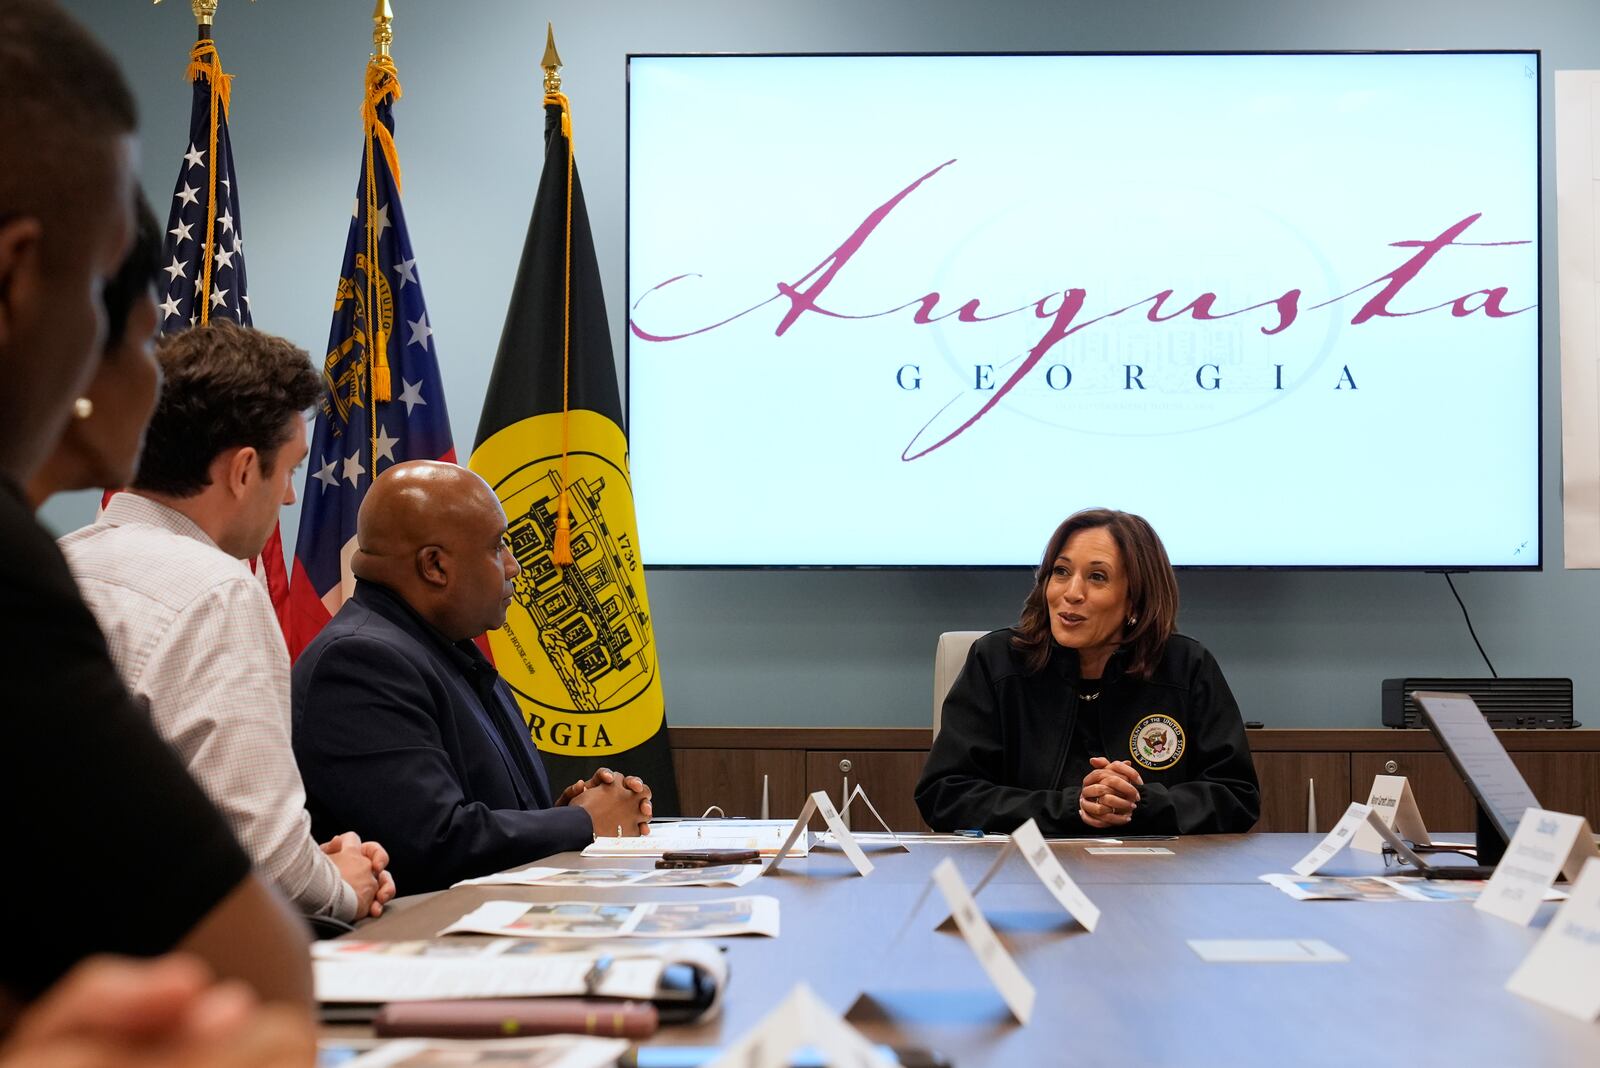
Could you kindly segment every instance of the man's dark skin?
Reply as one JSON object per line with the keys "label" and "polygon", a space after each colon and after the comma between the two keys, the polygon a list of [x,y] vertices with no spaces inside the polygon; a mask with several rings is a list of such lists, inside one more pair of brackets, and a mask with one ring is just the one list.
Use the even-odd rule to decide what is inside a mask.
{"label": "man's dark skin", "polygon": [[[480,476],[458,465],[434,461],[413,461],[390,466],[375,480],[361,506],[357,523],[358,548],[350,561],[354,576],[389,588],[444,637],[455,643],[503,626],[513,594],[512,581],[521,571],[505,540],[508,523],[497,497]],[[572,783],[555,803],[581,807],[589,813],[597,836],[613,836],[619,827],[625,837],[647,834],[652,811],[650,790],[641,779],[600,768],[590,780]]]}

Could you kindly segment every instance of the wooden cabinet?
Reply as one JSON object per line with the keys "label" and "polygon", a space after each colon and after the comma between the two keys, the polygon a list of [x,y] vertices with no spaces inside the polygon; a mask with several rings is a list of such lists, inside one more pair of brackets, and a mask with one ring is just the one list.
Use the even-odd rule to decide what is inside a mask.
{"label": "wooden cabinet", "polygon": [[[1347,753],[1256,752],[1254,758],[1262,796],[1261,818],[1253,830],[1268,832],[1304,832],[1308,830],[1325,831],[1331,829],[1351,801],[1351,755]],[[1314,826],[1307,828],[1313,797],[1315,806]]]}
{"label": "wooden cabinet", "polygon": [[1352,798],[1364,801],[1369,797],[1373,779],[1378,775],[1403,775],[1407,777],[1424,822],[1431,831],[1473,831],[1476,827],[1476,811],[1472,798],[1448,758],[1442,753],[1399,753],[1381,752],[1352,754]]}
{"label": "wooden cabinet", "polygon": [[1592,829],[1600,825],[1600,752],[1580,753],[1519,752],[1511,754],[1544,808],[1555,811],[1584,815]]}
{"label": "wooden cabinet", "polygon": [[[1374,777],[1382,773],[1407,776],[1423,819],[1430,831],[1472,831],[1476,826],[1476,804],[1447,756],[1443,753],[1381,752],[1352,754],[1352,797],[1363,800],[1367,797]],[[1510,754],[1542,806],[1550,810],[1584,815],[1593,827],[1600,816],[1600,752],[1514,752]]]}
{"label": "wooden cabinet", "polygon": [[[1266,795],[1263,821],[1258,830],[1290,829],[1268,824],[1267,815],[1286,802],[1281,799],[1282,783],[1277,777],[1269,784],[1267,770],[1274,762],[1290,756],[1343,755],[1349,762],[1349,792],[1340,805],[1367,799],[1375,776],[1382,774],[1406,775],[1429,830],[1457,834],[1476,830],[1476,808],[1464,784],[1430,731],[1382,729],[1285,730],[1250,730],[1249,735]],[[1495,732],[1544,808],[1584,815],[1593,827],[1600,818],[1600,729],[1568,730],[1507,730]],[[1319,780],[1319,830],[1327,828],[1321,806]]]}
{"label": "wooden cabinet", "polygon": [[[851,792],[859,785],[892,830],[928,831],[914,802],[914,790],[927,756],[926,751],[858,751],[809,751],[806,755],[806,792],[824,790],[837,802],[843,789],[845,776],[840,767],[842,760],[850,761],[849,781]],[[877,829],[870,812],[858,801],[850,813],[852,829]],[[812,827],[819,830],[824,826],[821,816],[813,818]]]}
{"label": "wooden cabinet", "polygon": [[[850,759],[852,785],[860,783],[893,830],[925,830],[912,798],[931,740],[931,731],[917,728],[726,728],[677,727],[669,729],[684,814],[697,816],[710,804],[720,805],[728,815],[759,816],[762,774],[769,775],[772,817],[796,816],[807,793],[821,788],[838,801],[843,778],[838,762]],[[1315,782],[1317,831],[1329,829],[1352,800],[1365,800],[1376,774],[1406,774],[1430,831],[1461,832],[1475,829],[1475,811],[1466,789],[1429,731],[1380,729],[1273,729],[1248,731],[1262,790],[1262,816],[1256,831],[1306,831],[1309,784]],[[1497,731],[1544,808],[1584,815],[1592,826],[1600,827],[1600,729]],[[865,813],[851,816],[854,827],[867,827]]]}
{"label": "wooden cabinet", "polygon": [[675,746],[672,753],[682,811],[681,815],[698,817],[713,805],[719,806],[725,815],[758,818],[761,813],[763,775],[767,776],[770,813],[771,818],[793,818],[798,815],[806,792],[805,752],[783,749],[681,748]]}

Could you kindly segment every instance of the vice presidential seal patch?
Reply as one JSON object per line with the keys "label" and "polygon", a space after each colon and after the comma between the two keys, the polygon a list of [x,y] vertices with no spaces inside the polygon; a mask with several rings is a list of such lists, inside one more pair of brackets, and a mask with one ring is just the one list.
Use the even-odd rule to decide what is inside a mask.
{"label": "vice presidential seal patch", "polygon": [[1131,753],[1135,761],[1142,766],[1151,770],[1164,770],[1176,764],[1184,752],[1185,738],[1181,726],[1172,718],[1165,715],[1149,715],[1140,720],[1131,734],[1129,744]]}

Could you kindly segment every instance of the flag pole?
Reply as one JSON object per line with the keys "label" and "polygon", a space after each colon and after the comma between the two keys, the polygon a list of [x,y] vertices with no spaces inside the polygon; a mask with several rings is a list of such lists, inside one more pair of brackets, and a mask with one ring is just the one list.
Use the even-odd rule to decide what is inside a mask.
{"label": "flag pole", "polygon": [[553,543],[552,562],[558,569],[574,564],[571,546],[569,486],[570,406],[571,274],[571,227],[573,156],[569,101],[561,91],[560,67],[562,63],[555,46],[552,23],[547,22],[547,42],[541,65],[544,70],[544,104],[560,106],[561,112],[561,127],[567,150],[566,203],[566,226],[563,264],[565,279],[563,318],[562,429],[562,466]]}
{"label": "flag pole", "polygon": [[[191,0],[191,8],[197,24],[197,40],[206,40],[212,38],[211,29],[220,0]],[[163,0],[152,0],[153,5],[159,5]]]}

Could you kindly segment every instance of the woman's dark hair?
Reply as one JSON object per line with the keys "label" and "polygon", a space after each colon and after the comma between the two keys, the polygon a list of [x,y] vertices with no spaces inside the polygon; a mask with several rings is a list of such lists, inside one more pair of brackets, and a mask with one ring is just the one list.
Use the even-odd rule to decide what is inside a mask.
{"label": "woman's dark hair", "polygon": [[1150,524],[1139,515],[1108,509],[1090,509],[1074,513],[1059,526],[1049,540],[1035,578],[1035,584],[1024,603],[1012,645],[1026,652],[1025,662],[1030,671],[1040,671],[1049,660],[1053,643],[1045,591],[1056,559],[1074,534],[1087,529],[1105,529],[1117,545],[1126,572],[1129,616],[1135,620],[1132,626],[1125,625],[1121,644],[1130,651],[1126,673],[1147,679],[1155,668],[1165,644],[1174,631],[1179,599],[1176,579],[1164,546]]}
{"label": "woman's dark hair", "polygon": [[113,350],[122,337],[134,302],[152,287],[161,271],[160,260],[163,232],[143,193],[135,195],[135,236],[132,248],[114,276],[109,279],[103,291],[103,302],[107,317],[107,351]]}
{"label": "woman's dark hair", "polygon": [[231,447],[254,447],[260,455],[263,471],[270,474],[272,455],[296,431],[286,428],[292,416],[300,415],[322,395],[322,379],[310,362],[308,353],[287,340],[221,318],[162,338],[156,351],[165,380],[147,432],[133,488],[180,498],[195,496],[210,484],[210,468],[215,457]]}

